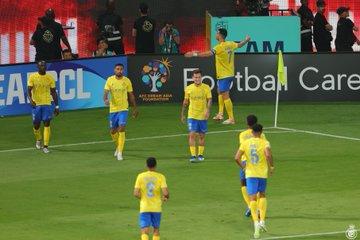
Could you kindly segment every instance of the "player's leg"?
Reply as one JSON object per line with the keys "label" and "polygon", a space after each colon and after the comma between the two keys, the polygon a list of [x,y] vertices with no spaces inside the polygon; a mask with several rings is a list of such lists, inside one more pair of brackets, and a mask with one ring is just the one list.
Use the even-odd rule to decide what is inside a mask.
{"label": "player's leg", "polygon": [[198,159],[199,161],[203,161],[204,159],[205,139],[205,135],[208,130],[207,121],[208,120],[199,120],[198,125],[199,140],[198,147]]}
{"label": "player's leg", "polygon": [[128,116],[128,111],[121,111],[118,116],[118,133],[119,135],[118,140],[118,144],[117,151],[118,151],[117,155],[117,159],[119,160],[123,160],[123,155],[122,157],[125,141],[125,130],[127,122]]}
{"label": "player's leg", "polygon": [[52,106],[48,105],[44,106],[41,106],[42,110],[42,120],[44,123],[44,137],[43,135],[44,143],[43,152],[45,153],[49,153],[49,152],[48,148],[51,134],[50,123],[53,115],[53,111]]}
{"label": "player's leg", "polygon": [[221,92],[222,97],[224,101],[225,108],[228,115],[228,119],[223,122],[223,124],[235,124],[235,122],[233,110],[233,106],[232,102],[230,98],[230,89],[231,83],[232,83],[234,78],[232,77],[229,78],[218,80],[219,91]]}
{"label": "player's leg", "polygon": [[115,149],[114,156],[117,157],[117,153],[118,153],[117,149],[118,145],[118,140],[119,136],[118,129],[118,122],[117,120],[118,116],[116,115],[120,114],[117,112],[115,113],[110,113],[109,116],[110,130],[110,134],[115,145]]}
{"label": "player's leg", "polygon": [[195,162],[196,160],[196,145],[197,125],[197,121],[194,119],[188,118],[188,127],[189,133],[188,140],[190,152],[191,157],[190,158],[190,162]]}
{"label": "player's leg", "polygon": [[259,178],[259,185],[258,189],[260,197],[259,200],[259,205],[258,205],[260,213],[260,229],[266,232],[267,231],[265,223],[266,214],[267,210],[267,200],[265,195],[266,187],[267,180],[265,178],[261,178],[260,180]]}
{"label": "player's leg", "polygon": [[32,113],[33,127],[33,131],[35,138],[36,142],[35,147],[36,145],[36,149],[41,149],[42,146],[41,145],[42,136],[40,127],[41,123],[41,110],[40,106],[35,106],[34,108],[33,106]]}
{"label": "player's leg", "polygon": [[250,204],[250,200],[249,196],[247,192],[246,184],[245,171],[242,169],[241,168],[239,174],[240,180],[241,190],[243,198],[246,204],[247,208],[245,212],[245,216],[248,217],[252,216],[251,215]]}
{"label": "player's leg", "polygon": [[141,231],[141,240],[149,240],[149,234],[151,223],[151,217],[150,213],[146,213],[140,213],[139,216],[139,224]]}
{"label": "player's leg", "polygon": [[152,225],[154,229],[153,233],[153,237],[152,240],[160,240],[160,227],[161,217],[161,213],[155,212],[157,213],[152,213],[151,215],[151,219]]}
{"label": "player's leg", "polygon": [[222,96],[219,90],[219,88],[217,89],[218,97],[218,104],[219,110],[216,116],[214,116],[213,120],[220,121],[224,120],[223,119],[224,105],[224,101]]}
{"label": "player's leg", "polygon": [[258,220],[257,209],[258,211],[257,200],[257,195],[259,183],[259,179],[257,178],[246,178],[247,191],[250,199],[250,206],[251,214],[254,224],[254,238],[259,238],[260,236],[260,225]]}

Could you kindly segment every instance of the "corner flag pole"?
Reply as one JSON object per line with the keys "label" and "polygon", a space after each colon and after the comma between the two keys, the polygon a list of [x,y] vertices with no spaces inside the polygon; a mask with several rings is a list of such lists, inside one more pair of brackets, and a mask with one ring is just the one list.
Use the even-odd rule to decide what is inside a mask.
{"label": "corner flag pole", "polygon": [[279,51],[278,58],[278,63],[277,76],[278,80],[276,84],[276,99],[275,112],[274,127],[276,128],[278,124],[278,112],[279,98],[280,90],[281,86],[283,86],[287,84],[287,78],[285,72],[284,65],[283,56],[281,51]]}

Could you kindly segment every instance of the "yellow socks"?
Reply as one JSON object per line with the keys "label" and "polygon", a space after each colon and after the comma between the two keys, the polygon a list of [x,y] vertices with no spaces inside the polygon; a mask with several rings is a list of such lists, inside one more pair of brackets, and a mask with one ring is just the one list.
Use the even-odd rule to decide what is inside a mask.
{"label": "yellow socks", "polygon": [[225,106],[229,119],[234,119],[233,109],[233,105],[231,100],[230,98],[225,100],[224,101]]}
{"label": "yellow socks", "polygon": [[191,156],[196,156],[196,147],[194,146],[190,146],[190,150]]}
{"label": "yellow socks", "polygon": [[198,155],[203,155],[204,153],[204,146],[198,146]]}
{"label": "yellow socks", "polygon": [[149,240],[149,236],[146,234],[142,234],[141,236],[141,240]]}
{"label": "yellow socks", "polygon": [[246,186],[242,186],[241,189],[244,200],[245,201],[247,206],[250,207],[250,201],[247,191]]}
{"label": "yellow socks", "polygon": [[160,240],[160,236],[156,236],[154,235],[152,239],[155,240]]}
{"label": "yellow socks", "polygon": [[252,218],[254,222],[258,222],[258,218],[257,207],[257,202],[255,201],[251,201],[250,203],[250,207]]}
{"label": "yellow socks", "polygon": [[223,98],[221,94],[219,94],[218,97],[218,103],[219,109],[219,113],[223,114],[224,110],[224,102]]}
{"label": "yellow socks", "polygon": [[118,151],[123,152],[125,141],[125,132],[119,132],[118,135],[118,143],[117,147],[118,145],[117,149]]}
{"label": "yellow socks", "polygon": [[117,131],[115,134],[111,133],[112,140],[114,141],[116,148],[118,145],[119,134]]}
{"label": "yellow socks", "polygon": [[267,199],[265,198],[260,198],[259,203],[260,219],[262,221],[264,221],[266,216],[267,206]]}
{"label": "yellow socks", "polygon": [[42,139],[41,132],[40,128],[36,130],[34,127],[33,130],[36,141],[40,141]]}
{"label": "yellow socks", "polygon": [[48,127],[44,127],[44,138],[43,136],[44,140],[44,146],[48,146],[49,145],[50,135],[51,134],[50,130],[50,126]]}

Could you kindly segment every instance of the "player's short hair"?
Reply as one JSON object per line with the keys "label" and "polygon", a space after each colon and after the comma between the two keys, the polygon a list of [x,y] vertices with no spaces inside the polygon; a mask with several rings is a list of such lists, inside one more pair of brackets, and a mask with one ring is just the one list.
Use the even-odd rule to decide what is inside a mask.
{"label": "player's short hair", "polygon": [[141,13],[143,14],[147,14],[148,12],[148,8],[149,8],[147,4],[143,2],[141,4],[140,2],[139,8]]}
{"label": "player's short hair", "polygon": [[125,66],[121,63],[117,63],[116,65],[115,63],[115,68],[121,66],[123,69],[124,67]]}
{"label": "player's short hair", "polygon": [[228,33],[226,29],[224,28],[219,28],[218,31],[220,34],[221,35],[222,35],[224,39],[227,37]]}
{"label": "player's short hair", "polygon": [[246,119],[247,119],[247,125],[251,127],[255,125],[256,124],[258,120],[256,116],[252,114],[250,115],[248,115]]}
{"label": "player's short hair", "polygon": [[44,64],[46,65],[46,61],[42,60],[38,60],[40,61],[37,61],[37,65]]}
{"label": "player's short hair", "polygon": [[263,126],[261,124],[257,124],[257,123],[253,125],[252,128],[253,132],[256,133],[261,133],[263,129]]}
{"label": "player's short hair", "polygon": [[147,166],[148,168],[152,168],[156,167],[157,163],[155,158],[154,157],[151,157],[147,158],[147,162],[146,160]]}
{"label": "player's short hair", "polygon": [[199,69],[195,69],[194,71],[193,69],[192,76],[194,76],[196,74],[202,74],[202,71]]}

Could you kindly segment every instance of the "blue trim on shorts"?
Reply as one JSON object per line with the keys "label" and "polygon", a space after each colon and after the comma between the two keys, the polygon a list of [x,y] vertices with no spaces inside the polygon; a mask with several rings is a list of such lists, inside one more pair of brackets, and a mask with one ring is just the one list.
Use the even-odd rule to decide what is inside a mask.
{"label": "blue trim on shorts", "polygon": [[231,84],[235,79],[235,77],[231,76],[233,77],[230,77],[219,79],[217,81],[218,88],[219,92],[226,92],[230,91]]}
{"label": "blue trim on shorts", "polygon": [[110,129],[115,129],[119,127],[120,126],[126,126],[128,117],[128,110],[126,110],[124,111],[114,112],[109,114],[109,119]]}
{"label": "blue trim on shorts", "polygon": [[32,108],[32,117],[33,123],[38,123],[50,121],[53,117],[53,114],[54,110],[52,105],[40,105]]}
{"label": "blue trim on shorts", "polygon": [[258,193],[259,192],[264,192],[266,191],[267,179],[265,178],[255,178],[249,177],[251,178],[246,178],[246,182],[248,195],[254,195]]}
{"label": "blue trim on shorts", "polygon": [[161,216],[161,212],[143,212],[139,214],[139,224],[140,228],[148,228],[146,227],[160,228]]}
{"label": "blue trim on shorts", "polygon": [[190,118],[189,117],[187,121],[188,123],[188,128],[189,132],[204,133],[206,133],[208,131],[207,120],[199,120]]}

